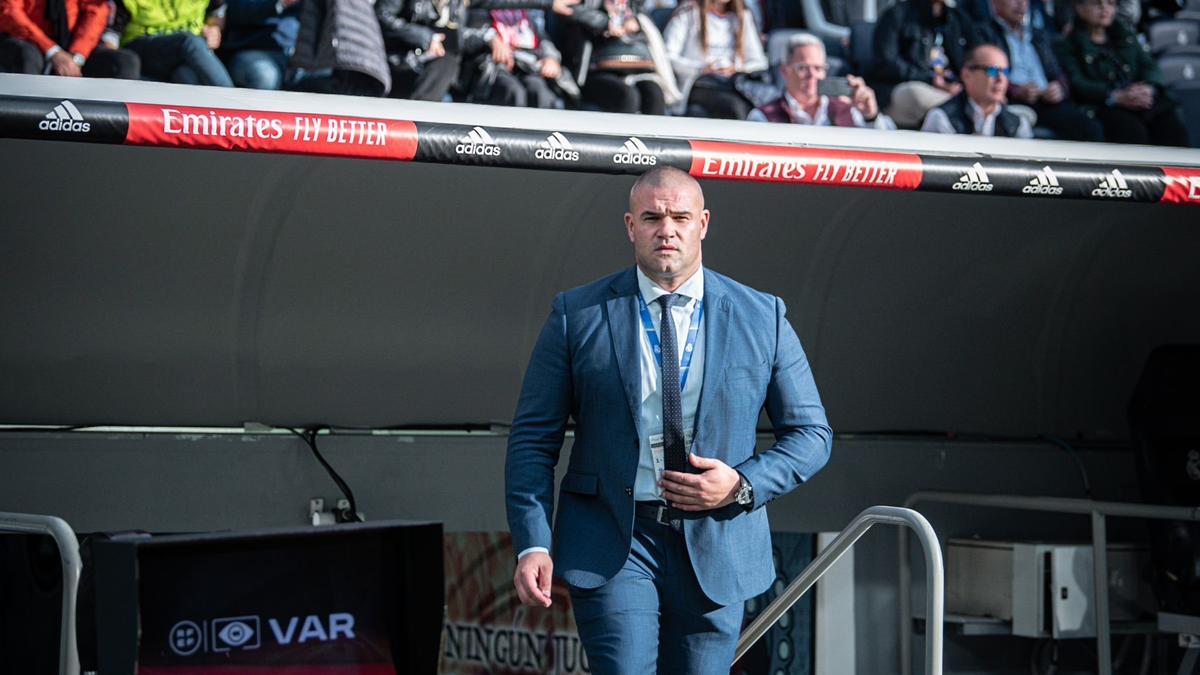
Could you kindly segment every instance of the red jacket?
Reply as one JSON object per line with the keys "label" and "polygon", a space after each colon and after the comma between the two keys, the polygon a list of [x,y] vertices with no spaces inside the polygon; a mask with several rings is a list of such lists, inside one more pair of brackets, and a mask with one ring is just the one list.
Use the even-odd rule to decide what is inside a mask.
{"label": "red jacket", "polygon": [[[33,43],[44,53],[57,43],[48,33],[53,30],[45,13],[45,0],[0,0],[0,31]],[[88,57],[94,49],[107,25],[110,5],[104,0],[64,0],[67,14],[67,24],[73,36],[70,45],[58,45],[67,51]]]}

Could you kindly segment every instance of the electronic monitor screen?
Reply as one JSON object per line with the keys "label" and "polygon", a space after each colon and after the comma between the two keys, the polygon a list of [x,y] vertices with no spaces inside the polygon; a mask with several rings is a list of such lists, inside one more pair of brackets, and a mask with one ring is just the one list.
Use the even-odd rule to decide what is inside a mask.
{"label": "electronic monitor screen", "polygon": [[247,672],[265,675],[389,675],[436,672],[444,601],[442,532],[440,524],[392,522],[312,528],[263,530],[219,534],[124,537],[97,543],[94,553],[98,658],[101,673],[204,675]]}

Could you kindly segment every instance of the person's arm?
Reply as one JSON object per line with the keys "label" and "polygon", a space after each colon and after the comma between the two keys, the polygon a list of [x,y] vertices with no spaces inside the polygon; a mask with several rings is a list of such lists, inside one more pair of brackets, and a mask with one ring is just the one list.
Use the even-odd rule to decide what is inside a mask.
{"label": "person's arm", "polygon": [[551,526],[554,502],[554,469],[558,461],[571,408],[572,382],[566,331],[566,315],[564,295],[559,293],[552,305],[552,310],[538,338],[528,365],[508,440],[505,467],[506,508],[514,551],[523,552],[533,547],[550,548],[552,544]]}
{"label": "person's arm", "polygon": [[953,134],[957,133],[945,112],[939,108],[933,108],[927,112],[923,125],[919,131],[949,134]]}
{"label": "person's arm", "polygon": [[53,47],[58,46],[54,39],[50,38],[26,12],[22,0],[4,0],[0,5],[0,32],[7,33],[16,38],[31,42],[36,45],[44,55]]}
{"label": "person's arm", "polygon": [[1071,84],[1072,97],[1079,102],[1097,105],[1105,105],[1111,89],[1108,84],[1101,80],[1088,77],[1084,70],[1073,44],[1073,38],[1069,38],[1060,43],[1057,55],[1059,59],[1059,63]]}
{"label": "person's arm", "polygon": [[591,38],[602,37],[608,29],[609,23],[609,15],[602,9],[597,9],[585,6],[586,2],[573,7],[573,13],[566,17],[566,21],[576,24],[582,28]]}
{"label": "person's arm", "polygon": [[901,37],[902,27],[899,6],[894,5],[881,16],[873,37],[875,61],[870,81],[889,84],[897,84],[907,81],[918,81],[930,83],[933,77],[932,72],[908,61],[901,55]]}
{"label": "person's arm", "polygon": [[754,73],[766,70],[769,66],[768,60],[759,37],[758,28],[753,15],[748,10],[745,14],[746,25],[743,29],[742,41],[743,63],[740,70],[747,73]]}
{"label": "person's arm", "polygon": [[86,60],[99,43],[102,34],[107,27],[109,16],[109,6],[107,0],[81,0],[69,50],[72,54],[76,54]]}
{"label": "person's arm", "polygon": [[1029,121],[1024,115],[1019,116],[1019,125],[1016,134],[1016,138],[1029,139],[1033,138],[1034,136],[1032,127]]}
{"label": "person's arm", "polygon": [[672,68],[681,79],[686,79],[694,77],[700,74],[704,65],[703,58],[696,58],[687,55],[689,42],[698,41],[698,28],[695,21],[696,13],[694,7],[689,6],[675,11],[664,29],[663,34],[664,47],[671,61]]}
{"label": "person's arm", "polygon": [[787,493],[816,474],[829,461],[832,445],[832,431],[828,424],[808,361],[797,336],[786,316],[786,307],[781,299],[775,298],[776,344],[771,379],[768,385],[765,407],[776,441],[771,447],[734,467],[753,486],[754,510]]}
{"label": "person's arm", "polygon": [[411,22],[403,16],[406,0],[377,0],[374,6],[376,16],[379,22],[384,40],[397,42],[410,50],[417,49],[428,50],[432,43],[435,31],[426,26]]}

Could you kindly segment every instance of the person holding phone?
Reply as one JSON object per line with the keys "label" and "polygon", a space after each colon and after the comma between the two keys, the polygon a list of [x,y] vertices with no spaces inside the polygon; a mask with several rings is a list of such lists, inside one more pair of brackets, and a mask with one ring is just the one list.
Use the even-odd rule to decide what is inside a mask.
{"label": "person holding phone", "polygon": [[859,77],[827,78],[826,52],[823,41],[810,33],[798,33],[789,39],[787,58],[779,67],[785,83],[784,96],[752,110],[747,119],[753,121],[804,124],[819,126],[869,127],[888,130],[897,128],[894,121],[880,111],[874,91]]}

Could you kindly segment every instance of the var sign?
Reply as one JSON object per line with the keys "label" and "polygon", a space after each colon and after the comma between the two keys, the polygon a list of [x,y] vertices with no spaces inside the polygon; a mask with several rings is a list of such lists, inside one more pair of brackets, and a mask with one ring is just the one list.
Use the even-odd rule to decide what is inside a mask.
{"label": "var sign", "polygon": [[323,642],[337,640],[341,638],[354,639],[354,616],[348,613],[334,613],[328,615],[326,622],[320,615],[309,615],[302,617],[292,616],[284,622],[273,617],[267,621],[278,644],[285,645],[315,641]]}

